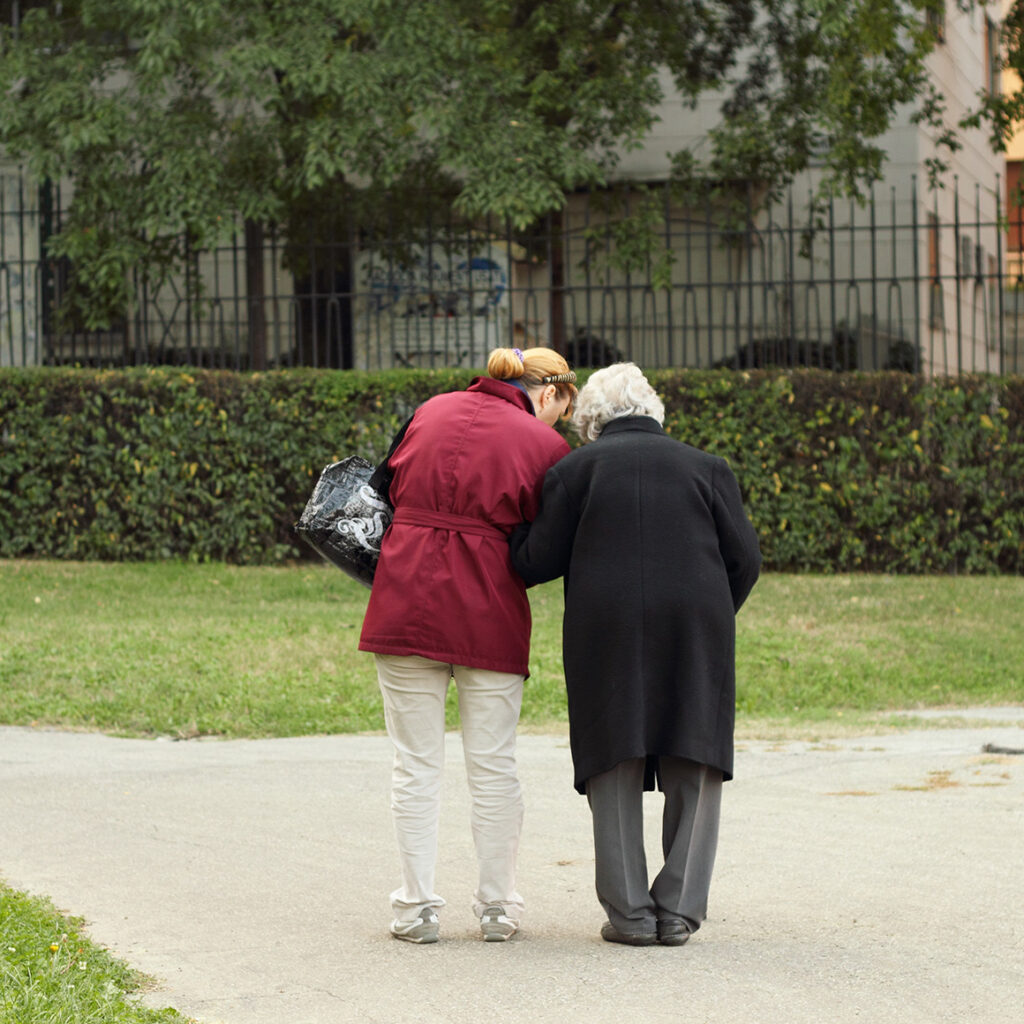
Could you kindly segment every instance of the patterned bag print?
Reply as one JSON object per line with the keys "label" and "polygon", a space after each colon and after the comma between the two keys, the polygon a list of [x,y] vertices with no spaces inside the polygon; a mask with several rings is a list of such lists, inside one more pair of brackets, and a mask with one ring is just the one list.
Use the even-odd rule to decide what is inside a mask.
{"label": "patterned bag print", "polygon": [[295,528],[299,535],[324,557],[348,575],[368,588],[372,585],[383,536],[393,519],[394,509],[369,483],[375,467],[360,456],[351,456],[325,467]]}

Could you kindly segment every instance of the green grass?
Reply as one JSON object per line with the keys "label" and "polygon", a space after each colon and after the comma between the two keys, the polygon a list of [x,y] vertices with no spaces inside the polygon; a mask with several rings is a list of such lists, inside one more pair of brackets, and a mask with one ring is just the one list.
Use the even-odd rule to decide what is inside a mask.
{"label": "green grass", "polygon": [[[123,735],[220,735],[237,737],[373,731],[384,728],[371,656],[356,649],[368,592],[325,563],[265,568],[176,563],[132,564],[0,561],[0,722],[102,730]],[[828,721],[878,723],[889,710],[947,706],[951,708],[1024,701],[1024,647],[1018,636],[1024,616],[1024,577],[785,576],[768,574],[758,584],[738,620],[737,658],[739,730],[817,727]],[[561,587],[558,582],[530,591],[535,616],[530,678],[526,685],[522,718],[526,729],[560,728],[566,720],[560,653]],[[450,725],[458,713],[449,701]]]}
{"label": "green grass", "polygon": [[19,893],[0,883],[0,1024],[152,1024],[174,1022],[184,1023],[187,1019],[173,1010],[151,1010],[142,1006],[132,997],[142,990],[147,980],[83,936],[81,920],[62,917],[49,902]]}
{"label": "green grass", "polygon": [[887,720],[884,712],[899,709],[948,708],[953,712],[958,708],[1024,702],[1024,645],[1020,641],[1020,624],[1024,619],[1024,577],[912,577],[843,575],[839,576],[770,576],[760,581],[738,620],[738,710],[741,719],[775,719],[811,723],[839,717],[869,723]]}

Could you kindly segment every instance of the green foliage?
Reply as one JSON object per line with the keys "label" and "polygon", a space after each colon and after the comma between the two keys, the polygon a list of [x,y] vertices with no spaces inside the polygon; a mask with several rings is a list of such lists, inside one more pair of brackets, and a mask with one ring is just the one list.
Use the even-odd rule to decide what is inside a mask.
{"label": "green foliage", "polygon": [[375,460],[384,454],[392,436],[418,403],[438,391],[466,385],[470,375],[446,375],[442,382],[430,370],[388,375],[293,371],[245,376],[226,372],[188,372],[146,369],[105,372],[39,370],[0,371],[0,488],[6,496],[0,508],[0,554],[83,559],[131,560],[165,558],[214,559],[253,564],[276,562],[299,553],[292,527],[322,467],[342,455],[356,453]]}
{"label": "green foliage", "polygon": [[[820,195],[863,196],[865,187],[880,179],[887,154],[875,141],[890,127],[901,104],[915,104],[914,117],[928,125],[933,136],[949,151],[960,147],[954,131],[947,130],[941,96],[924,62],[935,45],[935,35],[925,16],[945,11],[945,0],[909,0],[893,3],[811,3],[789,0],[765,0],[757,5],[761,15],[751,31],[751,55],[742,68],[734,88],[723,104],[721,121],[708,131],[710,158],[700,166],[700,172],[715,182],[759,182],[773,195],[807,165],[812,154],[820,154]],[[692,176],[691,153],[683,151],[676,166],[681,177]],[[940,156],[935,166],[945,167]]]}
{"label": "green foliage", "polygon": [[406,174],[416,174],[419,185],[431,146],[411,128],[420,95],[437,93],[426,81],[437,68],[426,47],[414,45],[422,18],[385,18],[386,5],[365,0],[310,0],[280,4],[255,4],[229,0],[72,0],[27,11],[17,32],[0,26],[0,146],[41,180],[72,180],[73,197],[60,232],[48,241],[51,255],[68,257],[76,271],[71,288],[76,313],[87,327],[101,327],[131,310],[135,275],[152,282],[184,269],[193,250],[215,246],[240,218],[260,223],[286,224],[317,196],[338,194],[346,175],[372,181],[378,189],[394,186]]}
{"label": "green foliage", "polygon": [[790,571],[872,571],[892,573],[968,572],[1024,572],[1024,379],[984,377],[926,380],[901,373],[764,372],[732,374],[696,373],[655,377],[672,407],[665,424],[673,435],[728,458],[740,479],[768,568]]}
{"label": "green foliage", "polygon": [[[272,564],[307,553],[291,530],[323,465],[350,453],[378,461],[401,423],[430,395],[467,386],[471,371],[391,371],[375,374],[314,370],[258,374],[162,369],[91,371],[42,368],[0,370],[0,555],[115,560],[177,558]],[[840,374],[812,371],[721,371],[651,371],[650,378],[666,402],[666,428],[673,436],[727,458],[737,474],[769,569],[800,572],[979,573],[1024,572],[1024,378],[980,377],[928,380],[901,373]]]}

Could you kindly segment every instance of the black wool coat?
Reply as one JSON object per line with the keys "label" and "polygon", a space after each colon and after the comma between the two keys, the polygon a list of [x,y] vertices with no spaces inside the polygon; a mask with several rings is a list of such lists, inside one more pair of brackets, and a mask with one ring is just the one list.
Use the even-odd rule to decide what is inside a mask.
{"label": "black wool coat", "polygon": [[529,585],[564,576],[563,652],[576,790],[584,793],[586,780],[629,758],[648,757],[645,788],[654,788],[657,756],[681,757],[719,769],[727,780],[732,778],[735,705],[735,615],[758,578],[761,560],[757,536],[745,513],[738,484],[726,461],[669,438],[654,418],[628,417],[611,421],[594,442],[573,451],[546,472],[539,516],[511,536],[512,561]]}

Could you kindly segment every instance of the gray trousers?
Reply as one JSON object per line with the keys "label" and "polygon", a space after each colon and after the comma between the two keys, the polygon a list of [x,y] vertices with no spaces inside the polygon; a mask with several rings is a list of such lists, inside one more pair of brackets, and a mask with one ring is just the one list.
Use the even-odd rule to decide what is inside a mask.
{"label": "gray trousers", "polygon": [[649,887],[643,835],[643,804],[644,758],[629,759],[586,781],[586,792],[592,813],[596,863],[596,887],[598,898],[613,926],[623,933],[654,932],[657,921],[683,921],[690,932],[695,932],[706,917],[708,896],[717,846],[723,778],[719,770],[681,758],[661,757],[658,766],[665,799],[662,823],[663,866]]}

